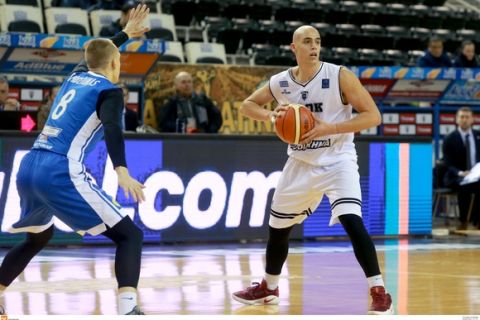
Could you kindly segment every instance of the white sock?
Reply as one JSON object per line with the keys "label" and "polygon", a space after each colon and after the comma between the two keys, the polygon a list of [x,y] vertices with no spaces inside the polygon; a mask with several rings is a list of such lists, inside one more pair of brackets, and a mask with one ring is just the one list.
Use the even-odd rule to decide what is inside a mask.
{"label": "white sock", "polygon": [[265,277],[264,278],[267,283],[267,288],[270,290],[274,290],[278,287],[279,279],[280,276],[278,275],[272,275],[265,273]]}
{"label": "white sock", "polygon": [[137,306],[137,293],[135,292],[123,292],[118,294],[118,311],[119,315],[124,315],[128,313],[133,310],[134,307]]}
{"label": "white sock", "polygon": [[379,286],[384,287],[384,283],[383,278],[381,274],[377,275],[370,277],[367,278],[369,287],[370,288],[377,286]]}

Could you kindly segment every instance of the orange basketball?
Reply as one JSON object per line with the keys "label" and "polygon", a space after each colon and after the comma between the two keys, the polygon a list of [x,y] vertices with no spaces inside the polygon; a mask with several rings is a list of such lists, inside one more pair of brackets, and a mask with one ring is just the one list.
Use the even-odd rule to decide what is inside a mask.
{"label": "orange basketball", "polygon": [[277,134],[281,140],[287,143],[292,144],[298,144],[301,139],[302,135],[311,130],[314,126],[315,122],[313,114],[308,108],[302,105],[296,104],[289,104],[287,110],[283,113],[276,117],[275,124]]}

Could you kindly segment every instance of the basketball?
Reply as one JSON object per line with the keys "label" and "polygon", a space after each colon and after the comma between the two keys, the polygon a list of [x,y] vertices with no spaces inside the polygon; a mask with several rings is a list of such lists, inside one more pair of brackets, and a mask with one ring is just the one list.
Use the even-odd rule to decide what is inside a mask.
{"label": "basketball", "polygon": [[275,125],[277,134],[281,140],[287,143],[292,144],[298,144],[304,134],[309,131],[314,127],[315,121],[313,114],[308,108],[302,105],[298,104],[289,104],[287,110],[283,113],[276,117],[275,121]]}

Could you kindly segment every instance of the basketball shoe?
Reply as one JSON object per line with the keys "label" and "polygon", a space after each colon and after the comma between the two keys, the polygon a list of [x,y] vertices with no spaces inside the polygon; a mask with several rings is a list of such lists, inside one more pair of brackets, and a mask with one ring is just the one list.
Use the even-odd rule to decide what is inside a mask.
{"label": "basketball shoe", "polygon": [[385,288],[381,286],[375,286],[370,289],[370,293],[372,297],[372,303],[369,309],[368,314],[373,315],[388,315],[394,313],[392,300],[390,294],[386,293]]}
{"label": "basketball shoe", "polygon": [[127,315],[146,315],[138,308],[140,307],[136,306],[132,309],[133,310],[126,314]]}
{"label": "basketball shoe", "polygon": [[279,305],[279,292],[278,287],[274,290],[268,290],[267,284],[265,280],[260,283],[256,282],[252,283],[254,285],[249,287],[244,290],[233,293],[232,296],[233,299],[242,303],[252,305]]}
{"label": "basketball shoe", "polygon": [[6,315],[6,311],[4,307],[2,306],[4,305],[0,305],[0,315]]}

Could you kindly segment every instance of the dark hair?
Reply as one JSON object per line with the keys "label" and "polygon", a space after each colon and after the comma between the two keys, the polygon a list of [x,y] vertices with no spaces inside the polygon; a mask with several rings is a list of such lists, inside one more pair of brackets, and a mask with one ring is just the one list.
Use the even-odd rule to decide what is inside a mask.
{"label": "dark hair", "polygon": [[8,85],[8,81],[6,77],[0,75],[0,83],[7,83]]}
{"label": "dark hair", "polygon": [[138,4],[134,1],[128,1],[121,7],[121,11],[124,13],[126,13],[130,10],[136,7],[137,5]]}
{"label": "dark hair", "polygon": [[430,37],[428,42],[429,46],[432,42],[442,42],[443,45],[444,41],[444,40],[437,36],[432,36],[434,37]]}
{"label": "dark hair", "polygon": [[464,40],[461,44],[461,48],[462,50],[466,47],[464,46],[470,45],[474,45],[474,43],[470,40]]}

